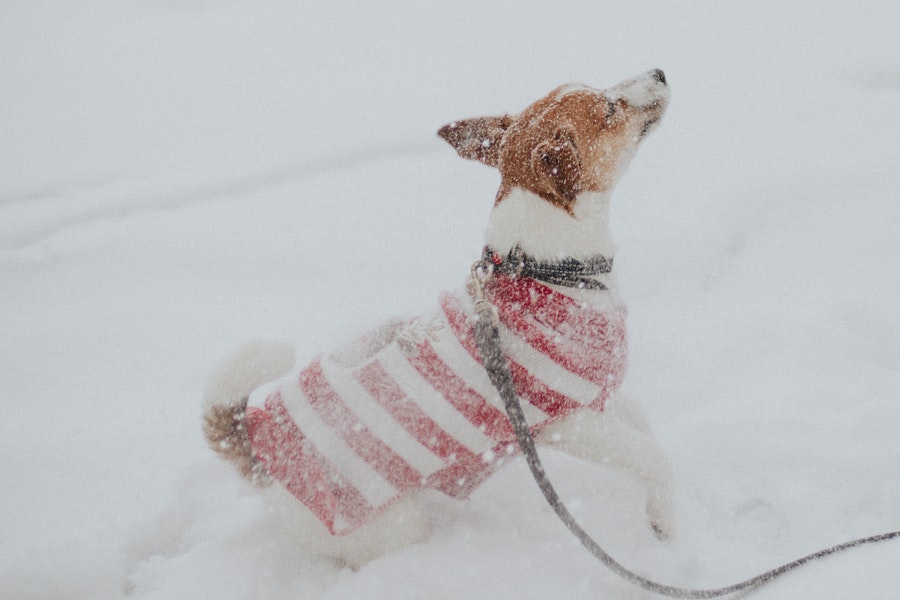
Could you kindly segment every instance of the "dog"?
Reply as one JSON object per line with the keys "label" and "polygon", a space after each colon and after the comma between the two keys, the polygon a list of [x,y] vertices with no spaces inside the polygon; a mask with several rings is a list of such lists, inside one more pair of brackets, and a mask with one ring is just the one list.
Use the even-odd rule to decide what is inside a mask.
{"label": "dog", "polygon": [[[491,385],[472,337],[473,302],[466,290],[443,294],[435,311],[415,319],[390,321],[347,345],[294,372],[292,348],[276,342],[252,342],[220,366],[205,390],[204,429],[209,445],[268,495],[279,512],[313,553],[332,557],[355,568],[381,554],[426,538],[429,526],[417,491],[431,488],[462,499],[519,451],[497,391]],[[656,69],[602,91],[575,84],[559,87],[518,114],[464,119],[445,126],[437,133],[462,156],[498,169],[502,179],[488,222],[482,261],[492,273],[484,291],[500,315],[501,343],[535,441],[589,461],[630,470],[646,487],[649,526],[662,540],[673,535],[673,479],[670,465],[639,406],[619,390],[626,368],[625,309],[612,270],[614,247],[609,231],[610,193],[643,139],[656,127],[668,104],[669,90],[663,71]]]}

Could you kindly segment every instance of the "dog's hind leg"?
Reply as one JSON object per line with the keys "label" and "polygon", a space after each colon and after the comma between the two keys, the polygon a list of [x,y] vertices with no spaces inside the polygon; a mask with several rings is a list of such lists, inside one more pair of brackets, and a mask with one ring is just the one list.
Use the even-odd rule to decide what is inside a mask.
{"label": "dog's hind leg", "polygon": [[627,398],[616,398],[609,402],[603,412],[584,411],[578,412],[547,426],[540,433],[539,442],[558,448],[574,456],[600,464],[623,469],[632,472],[647,487],[647,502],[646,509],[651,527],[659,539],[666,539],[674,535],[674,494],[672,469],[666,456],[651,430],[640,409],[628,405]]}

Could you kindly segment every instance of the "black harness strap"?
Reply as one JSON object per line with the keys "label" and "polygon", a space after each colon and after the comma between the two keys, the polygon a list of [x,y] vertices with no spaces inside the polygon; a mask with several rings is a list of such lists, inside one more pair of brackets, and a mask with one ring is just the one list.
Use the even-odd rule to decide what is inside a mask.
{"label": "black harness strap", "polygon": [[607,287],[595,276],[611,273],[614,259],[599,255],[583,260],[568,257],[555,261],[540,261],[526,254],[517,246],[504,256],[485,245],[482,260],[493,265],[493,272],[526,277],[546,283],[573,288],[596,290],[603,290]]}

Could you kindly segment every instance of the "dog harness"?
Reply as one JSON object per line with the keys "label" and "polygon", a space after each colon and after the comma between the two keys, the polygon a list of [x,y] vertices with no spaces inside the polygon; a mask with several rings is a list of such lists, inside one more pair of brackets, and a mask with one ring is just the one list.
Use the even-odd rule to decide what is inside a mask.
{"label": "dog harness", "polygon": [[[317,357],[305,369],[281,379],[274,391],[252,393],[245,416],[253,454],[268,473],[314,513],[336,535],[349,533],[410,491],[419,488],[432,488],[463,499],[519,448],[500,399],[484,370],[472,333],[472,301],[467,295],[444,293],[440,299],[440,309],[433,314],[408,321],[392,321],[334,353]],[[601,411],[608,396],[621,384],[626,369],[625,306],[599,311],[530,278],[499,272],[484,291],[499,312],[501,341],[531,431],[536,434],[544,425],[584,408]]]}

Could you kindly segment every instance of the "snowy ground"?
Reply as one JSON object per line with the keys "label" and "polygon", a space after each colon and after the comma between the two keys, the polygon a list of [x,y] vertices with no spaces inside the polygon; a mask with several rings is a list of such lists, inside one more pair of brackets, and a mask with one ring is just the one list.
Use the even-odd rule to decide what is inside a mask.
{"label": "snowy ground", "polygon": [[[382,557],[356,573],[304,555],[276,528],[260,499],[206,449],[200,434],[200,391],[214,362],[242,341],[259,336],[291,339],[304,359],[387,317],[427,306],[441,289],[460,284],[476,254],[498,177],[491,170],[461,160],[432,133],[454,118],[519,109],[561,82],[580,81],[602,87],[656,66],[666,69],[674,101],[664,125],[648,140],[617,193],[614,221],[621,292],[629,303],[632,361],[627,388],[640,397],[675,465],[679,486],[679,538],[663,545],[643,525],[641,488],[626,476],[547,453],[548,470],[579,518],[623,563],[670,584],[723,585],[844,539],[900,528],[900,274],[900,3],[884,2],[717,3],[585,2],[555,7],[539,2],[481,3],[351,2],[313,8],[291,1],[246,4],[225,0],[92,0],[76,3],[22,0],[0,4],[0,453],[0,597],[9,599],[492,598],[649,598],[593,562],[546,508],[520,460],[479,489],[469,503],[430,495],[434,532],[425,543]],[[897,598],[900,545],[892,542],[820,561],[756,593],[757,598]]]}

